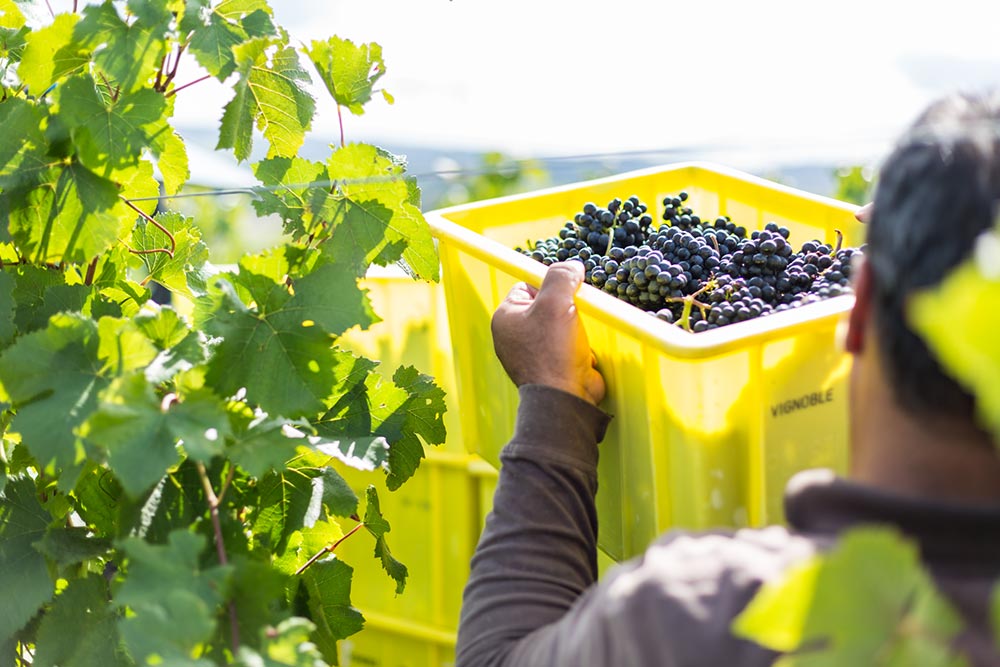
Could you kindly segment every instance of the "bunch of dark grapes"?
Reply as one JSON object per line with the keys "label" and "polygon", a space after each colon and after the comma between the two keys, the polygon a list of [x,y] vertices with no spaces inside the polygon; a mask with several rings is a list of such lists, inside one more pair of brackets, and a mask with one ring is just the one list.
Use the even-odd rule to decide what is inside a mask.
{"label": "bunch of dark grapes", "polygon": [[850,292],[851,259],[860,249],[832,247],[819,241],[807,241],[797,253],[789,241],[790,231],[772,222],[747,236],[747,230],[724,215],[708,224],[687,205],[687,193],[664,197],[663,224],[656,228],[646,205],[634,195],[625,200],[614,198],[605,209],[588,202],[560,231],[558,237],[540,241],[522,252],[547,266],[557,261],[576,260],[585,264],[586,282],[665,320],[697,333]]}

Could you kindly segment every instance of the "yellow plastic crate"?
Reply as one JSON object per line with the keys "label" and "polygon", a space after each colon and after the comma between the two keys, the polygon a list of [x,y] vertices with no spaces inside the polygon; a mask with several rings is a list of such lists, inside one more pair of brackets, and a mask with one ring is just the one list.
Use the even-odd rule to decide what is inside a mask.
{"label": "yellow plastic crate", "polygon": [[[842,471],[846,466],[848,360],[838,343],[837,330],[854,301],[847,296],[694,335],[667,324],[591,286],[583,286],[576,300],[609,390],[602,407],[615,416],[601,450],[598,497],[600,547],[617,560],[640,553],[659,532],[675,527],[695,529],[759,525],[782,520],[783,487],[790,476],[804,468],[826,466]],[[516,281],[540,284],[546,267],[510,249],[552,235],[588,201],[603,205],[616,196],[638,195],[660,221],[663,196],[684,190],[691,196],[687,204],[705,218],[726,214],[752,231],[772,221],[789,228],[795,246],[815,237],[832,243],[839,228],[847,246],[863,243],[863,227],[853,219],[853,206],[795,190],[715,165],[686,163],[628,173],[619,176],[430,212],[426,216],[439,243],[465,445],[493,463],[512,432],[518,395],[495,358],[490,331],[491,314]]]}
{"label": "yellow plastic crate", "polygon": [[341,664],[368,667],[444,667],[453,665],[462,592],[469,574],[469,563],[482,529],[482,520],[488,510],[481,507],[482,498],[491,505],[497,474],[495,470],[476,455],[461,455],[436,451],[428,451],[428,457],[399,493],[388,492],[381,475],[361,472],[338,465],[338,469],[359,494],[372,482],[378,487],[381,507],[393,527],[388,537],[395,556],[407,565],[410,575],[405,591],[396,597],[395,586],[372,557],[373,543],[364,533],[346,541],[337,549],[338,555],[353,566],[352,603],[364,613],[366,623],[363,631],[340,643]]}
{"label": "yellow plastic crate", "polygon": [[363,631],[341,642],[339,648],[341,667],[455,667],[455,634],[443,632],[395,618],[383,618],[365,611],[367,622]]}
{"label": "yellow plastic crate", "polygon": [[478,456],[432,450],[414,476],[397,492],[387,491],[382,473],[365,473],[334,463],[337,469],[360,495],[369,484],[374,484],[378,490],[381,507],[392,528],[387,538],[394,555],[407,566],[410,574],[405,591],[397,597],[394,583],[372,557],[374,544],[364,532],[338,546],[337,553],[355,568],[352,586],[352,603],[364,611],[441,631],[454,633],[457,629],[463,589],[469,573],[469,563],[481,532],[480,485],[485,476],[487,484],[495,474]]}

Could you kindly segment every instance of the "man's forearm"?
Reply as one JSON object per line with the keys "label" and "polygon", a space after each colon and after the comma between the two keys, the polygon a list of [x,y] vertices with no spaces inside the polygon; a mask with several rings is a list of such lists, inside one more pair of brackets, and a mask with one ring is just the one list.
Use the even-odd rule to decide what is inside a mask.
{"label": "man's forearm", "polygon": [[603,436],[609,417],[583,400],[551,388],[530,385],[521,387],[518,420],[514,437],[501,454],[503,465],[492,511],[472,562],[471,576],[465,591],[457,650],[459,665],[506,665],[512,656],[527,651],[541,656],[553,647],[528,645],[559,638],[534,632],[560,619],[596,577],[596,487],[597,444]]}

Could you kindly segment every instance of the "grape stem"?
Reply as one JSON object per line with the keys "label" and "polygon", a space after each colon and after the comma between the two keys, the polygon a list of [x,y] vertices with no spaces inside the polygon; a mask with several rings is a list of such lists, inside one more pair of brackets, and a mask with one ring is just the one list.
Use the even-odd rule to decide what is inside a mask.
{"label": "grape stem", "polygon": [[95,256],[88,266],[87,271],[85,277],[84,284],[88,287],[92,285],[96,268],[99,258],[99,256]]}
{"label": "grape stem", "polygon": [[342,543],[366,525],[362,522],[355,527],[332,544],[325,547],[315,554],[295,572],[296,576],[300,575],[308,568],[320,558],[325,555],[332,552]]}
{"label": "grape stem", "polygon": [[134,205],[131,201],[120,195],[120,199],[136,212],[149,223],[156,227],[168,237],[171,245],[170,249],[158,249],[136,250],[129,248],[129,252],[140,255],[158,253],[165,253],[173,260],[176,249],[176,241],[172,233],[159,223],[152,217]]}
{"label": "grape stem", "polygon": [[103,72],[100,72],[100,76],[104,84],[107,89],[108,93],[111,97],[112,101],[117,101],[118,97],[120,93],[120,87],[113,89],[106,76]]}
{"label": "grape stem", "polygon": [[210,75],[206,75],[197,79],[175,88],[172,90],[166,93],[165,97],[169,97],[184,89],[206,80],[213,77]]}
{"label": "grape stem", "polygon": [[693,331],[690,321],[690,317],[693,307],[698,307],[704,317],[709,305],[697,300],[697,296],[717,286],[714,279],[708,282],[701,288],[692,294],[682,297],[669,297],[662,299],[667,303],[684,303],[682,313],[676,325],[689,332]]}
{"label": "grape stem", "polygon": [[161,62],[157,71],[156,76],[155,82],[153,88],[157,91],[162,91],[163,77],[167,60],[169,53],[162,56]]}
{"label": "grape stem", "polygon": [[345,142],[344,127],[342,113],[341,105],[337,103],[337,108],[338,118],[340,133],[340,144],[342,148],[345,146]]}
{"label": "grape stem", "polygon": [[[196,466],[208,502],[213,528],[218,558],[221,566],[229,564],[225,548],[219,515],[220,497],[215,494],[203,463],[197,461]],[[230,621],[232,650],[234,654],[238,653],[240,644],[238,619],[234,601],[230,600],[228,604]]]}
{"label": "grape stem", "polygon": [[842,248],[843,237],[843,233],[838,229],[834,229],[837,239],[836,246],[831,253],[831,256],[835,256]]}
{"label": "grape stem", "polygon": [[718,241],[714,234],[709,234],[707,235],[714,248],[721,258],[722,255]]}

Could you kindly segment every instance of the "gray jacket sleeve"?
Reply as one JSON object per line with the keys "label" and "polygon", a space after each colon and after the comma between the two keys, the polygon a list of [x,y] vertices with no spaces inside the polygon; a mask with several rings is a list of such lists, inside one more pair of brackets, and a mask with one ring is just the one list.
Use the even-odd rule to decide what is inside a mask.
{"label": "gray jacket sleeve", "polygon": [[747,531],[741,535],[711,534],[696,536],[673,532],[656,543],[642,557],[616,567],[597,585],[596,543],[597,523],[595,504],[597,447],[610,418],[588,403],[558,390],[531,385],[520,388],[520,406],[514,435],[501,454],[502,468],[492,510],[472,562],[470,577],[465,590],[457,646],[457,663],[460,667],[574,665],[766,665],[776,656],[730,635],[729,624],[763,580],[780,572],[788,563],[774,555],[788,553],[788,533],[782,529]]}

